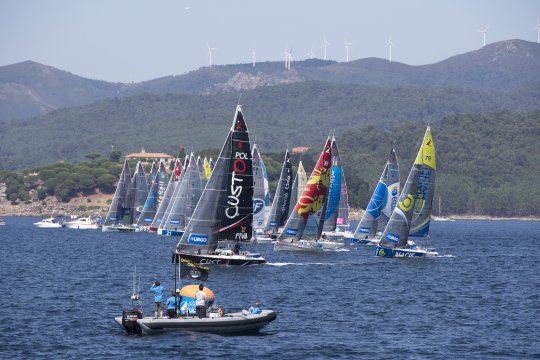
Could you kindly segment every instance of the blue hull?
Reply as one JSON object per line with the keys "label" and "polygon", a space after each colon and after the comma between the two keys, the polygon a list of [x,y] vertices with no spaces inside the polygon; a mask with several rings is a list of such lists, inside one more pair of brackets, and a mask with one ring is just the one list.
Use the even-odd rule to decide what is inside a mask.
{"label": "blue hull", "polygon": [[160,229],[159,231],[159,235],[168,236],[182,236],[184,232],[184,230],[168,230]]}
{"label": "blue hull", "polygon": [[375,242],[369,239],[360,239],[354,238],[352,239],[351,240],[350,245],[375,245]]}
{"label": "blue hull", "polygon": [[417,257],[436,256],[436,253],[417,249],[395,249],[384,247],[378,245],[376,248],[376,256],[383,257]]}

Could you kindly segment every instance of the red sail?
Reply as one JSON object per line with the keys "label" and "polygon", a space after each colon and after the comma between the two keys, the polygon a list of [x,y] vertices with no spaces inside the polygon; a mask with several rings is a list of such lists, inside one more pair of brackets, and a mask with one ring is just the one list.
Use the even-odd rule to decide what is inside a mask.
{"label": "red sail", "polygon": [[305,188],[294,209],[306,222],[310,214],[313,214],[321,210],[324,205],[328,192],[328,188],[330,180],[331,156],[331,139],[328,139],[324,149],[320,156],[316,165],[307,183]]}

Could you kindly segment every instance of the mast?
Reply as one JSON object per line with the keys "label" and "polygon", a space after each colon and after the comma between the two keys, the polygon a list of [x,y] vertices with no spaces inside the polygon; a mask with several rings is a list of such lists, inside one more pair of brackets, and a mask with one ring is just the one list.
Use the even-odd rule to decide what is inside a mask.
{"label": "mast", "polygon": [[[434,178],[436,165],[435,156],[435,150],[429,126],[428,125],[423,141],[408,177],[403,191],[387,225],[380,239],[380,245],[392,248],[402,248],[406,246],[412,226],[411,222],[414,219],[417,209],[427,205],[427,191],[434,187]],[[433,187],[427,187],[433,179]],[[429,209],[431,208],[431,204],[429,204]]]}
{"label": "mast", "polygon": [[176,248],[176,253],[195,253],[199,250],[207,252],[214,252],[220,240],[243,241],[251,241],[252,233],[253,205],[253,176],[251,150],[248,130],[239,104],[235,113],[234,120],[211,175],[192,216]]}
{"label": "mast", "polygon": [[287,219],[289,213],[289,209],[291,198],[291,192],[292,188],[290,184],[292,175],[292,166],[288,149],[287,148],[285,155],[276,191],[268,219],[265,226],[265,231],[272,234],[278,232],[279,227],[283,226]]}

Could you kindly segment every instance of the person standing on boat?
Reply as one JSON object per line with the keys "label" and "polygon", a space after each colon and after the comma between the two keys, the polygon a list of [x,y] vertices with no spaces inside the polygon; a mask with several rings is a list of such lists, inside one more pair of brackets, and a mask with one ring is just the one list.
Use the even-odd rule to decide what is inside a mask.
{"label": "person standing on boat", "polygon": [[154,295],[155,307],[154,305],[155,311],[155,317],[157,320],[158,316],[158,311],[160,315],[159,317],[162,318],[163,316],[163,310],[164,292],[164,288],[161,286],[159,281],[155,281],[150,289],[150,290]]}
{"label": "person standing on boat", "polygon": [[196,313],[199,318],[206,317],[206,294],[203,290],[204,288],[203,284],[199,284],[199,290],[195,293],[196,299]]}
{"label": "person standing on boat", "polygon": [[167,307],[167,317],[170,318],[176,318],[177,311],[178,305],[178,300],[177,295],[175,291],[171,292],[171,296],[167,299],[166,303]]}

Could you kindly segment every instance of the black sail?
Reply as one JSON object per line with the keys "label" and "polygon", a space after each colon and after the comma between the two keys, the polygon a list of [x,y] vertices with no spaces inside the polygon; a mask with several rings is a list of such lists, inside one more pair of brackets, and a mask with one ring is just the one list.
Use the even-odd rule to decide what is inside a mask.
{"label": "black sail", "polygon": [[177,253],[194,253],[199,250],[212,251],[217,247],[218,241],[227,240],[250,241],[252,236],[253,199],[253,183],[251,149],[248,131],[239,105],[235,114],[233,123],[210,177],[193,214],[177,246]]}

